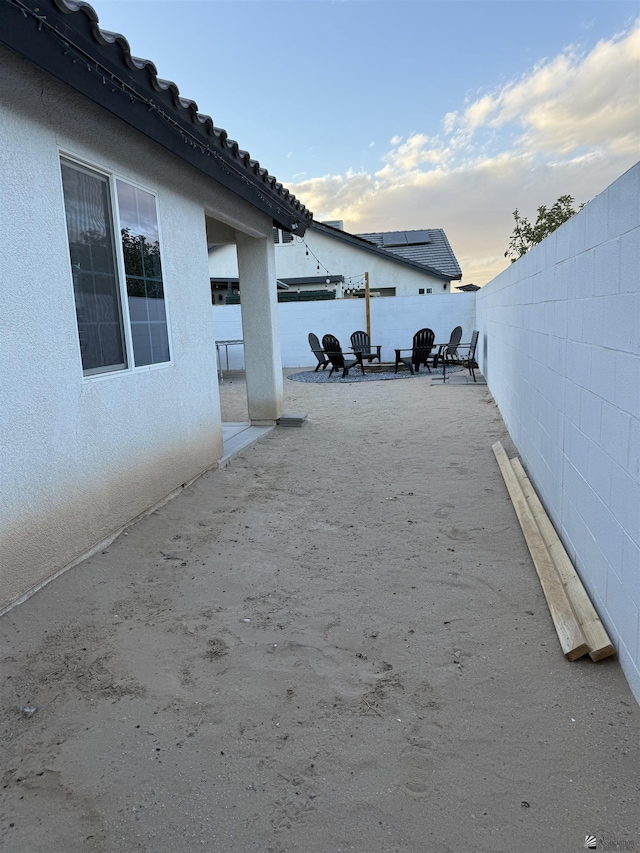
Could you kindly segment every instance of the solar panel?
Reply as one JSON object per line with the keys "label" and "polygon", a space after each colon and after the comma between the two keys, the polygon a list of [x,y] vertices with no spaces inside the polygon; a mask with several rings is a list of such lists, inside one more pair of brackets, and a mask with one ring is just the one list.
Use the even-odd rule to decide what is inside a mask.
{"label": "solar panel", "polygon": [[414,230],[405,232],[407,244],[412,245],[416,245],[425,244],[430,242],[429,236],[429,232],[426,230]]}
{"label": "solar panel", "polygon": [[402,231],[398,231],[396,232],[387,232],[382,234],[383,244],[384,247],[400,246],[407,245],[406,232]]}
{"label": "solar panel", "polygon": [[421,245],[430,243],[429,234],[428,230],[414,230],[408,231],[387,232],[382,234],[383,247],[386,248],[407,246],[416,245]]}

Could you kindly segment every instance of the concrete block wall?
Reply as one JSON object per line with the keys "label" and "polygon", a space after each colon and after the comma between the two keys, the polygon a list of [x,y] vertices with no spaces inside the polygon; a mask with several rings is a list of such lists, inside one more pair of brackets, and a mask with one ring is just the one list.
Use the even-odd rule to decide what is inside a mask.
{"label": "concrete block wall", "polygon": [[[372,343],[382,345],[382,361],[394,361],[396,347],[410,347],[414,333],[421,327],[433,328],[438,343],[448,340],[452,329],[459,324],[463,327],[463,340],[469,340],[475,327],[475,293],[448,294],[407,297],[380,297],[371,300],[371,329]],[[334,334],[340,341],[345,352],[350,346],[350,336],[355,330],[366,329],[365,299],[340,299],[314,302],[282,303],[278,306],[283,367],[300,367],[317,364],[308,344],[308,332],[314,332],[320,340],[325,333]],[[213,331],[215,340],[242,339],[241,305],[212,306]],[[229,369],[243,369],[243,347],[229,347]],[[222,350],[223,367],[226,367],[226,352]]]}
{"label": "concrete block wall", "polygon": [[477,293],[477,321],[480,334],[479,363],[529,474],[618,650],[619,658],[634,693],[640,699],[640,163],[586,205],[584,209]]}

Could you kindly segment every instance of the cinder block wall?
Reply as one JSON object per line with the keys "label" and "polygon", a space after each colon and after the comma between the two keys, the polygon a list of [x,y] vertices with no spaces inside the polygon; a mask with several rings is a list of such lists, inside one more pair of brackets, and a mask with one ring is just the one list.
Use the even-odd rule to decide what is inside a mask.
{"label": "cinder block wall", "polygon": [[[371,329],[372,343],[382,345],[382,360],[394,361],[396,347],[410,347],[414,333],[421,327],[433,328],[437,342],[447,341],[452,329],[459,324],[463,327],[463,340],[468,341],[475,327],[475,294],[455,293],[450,294],[403,297],[381,297],[371,299]],[[313,331],[320,340],[325,333],[335,334],[346,351],[350,346],[350,334],[359,329],[366,330],[365,299],[340,299],[336,300],[279,304],[280,331],[283,367],[302,367],[317,363],[309,347],[308,334]],[[214,338],[218,340],[242,339],[242,331],[240,305],[212,306]],[[243,353],[241,347],[229,347],[229,369],[243,369]],[[226,354],[223,349],[223,366],[226,367]]]}
{"label": "cinder block wall", "polygon": [[526,467],[617,648],[622,667],[635,694],[640,699],[640,173],[639,163],[588,204],[584,209],[477,293],[476,309],[480,341],[480,366]]}

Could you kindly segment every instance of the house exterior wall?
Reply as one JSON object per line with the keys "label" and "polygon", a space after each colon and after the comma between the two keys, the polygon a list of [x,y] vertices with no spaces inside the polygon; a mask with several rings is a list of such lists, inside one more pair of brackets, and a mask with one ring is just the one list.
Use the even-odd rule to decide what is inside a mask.
{"label": "house exterior wall", "polygon": [[[276,275],[281,279],[300,277],[325,276],[327,269],[331,275],[342,275],[347,279],[351,277],[362,281],[365,271],[369,272],[370,288],[372,292],[380,288],[395,288],[395,296],[418,296],[420,288],[432,288],[433,295],[450,293],[450,282],[384,258],[379,258],[368,252],[309,228],[305,234],[304,239],[296,237],[292,243],[275,245]],[[215,277],[238,277],[234,246],[225,246],[210,253],[210,276]],[[325,284],[307,286],[300,289],[325,289]],[[307,256],[305,242],[312,252]],[[327,289],[333,290],[335,285],[326,285]]]}
{"label": "house exterior wall", "polygon": [[620,661],[636,697],[640,700],[640,275],[640,165],[636,165],[561,227],[476,294],[481,367],[530,476],[618,650]]}
{"label": "house exterior wall", "polygon": [[[2,366],[2,530],[0,560],[0,606],[7,604],[73,562],[217,461],[222,454],[221,419],[209,312],[211,308],[204,212],[257,235],[270,233],[271,220],[122,123],[4,48],[0,52],[1,259],[0,264],[2,297],[0,355]],[[172,363],[86,379],[82,373],[59,163],[59,149],[157,193],[165,294],[170,327]]]}
{"label": "house exterior wall", "polygon": [[[423,297],[371,299],[371,327],[372,343],[382,345],[382,360],[394,362],[396,347],[410,347],[414,333],[423,326],[434,329],[437,343],[448,341],[452,329],[459,324],[463,326],[463,340],[468,342],[475,327],[475,293],[445,294],[437,300],[425,302]],[[336,336],[345,350],[350,347],[351,332],[366,328],[365,301],[361,299],[340,300],[285,303],[278,304],[282,361],[283,367],[302,367],[317,364],[308,344],[308,332],[315,332],[321,341],[323,334],[330,333]],[[211,313],[215,340],[242,339],[241,305],[212,306]],[[242,369],[244,365],[242,346],[233,346],[228,348],[229,370]],[[226,352],[222,349],[222,365],[226,370]]]}

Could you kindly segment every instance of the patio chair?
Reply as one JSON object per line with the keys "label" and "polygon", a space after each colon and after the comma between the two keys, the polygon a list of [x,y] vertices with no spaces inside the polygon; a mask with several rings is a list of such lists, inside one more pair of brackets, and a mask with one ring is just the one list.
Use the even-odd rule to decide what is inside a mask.
{"label": "patio chair", "polygon": [[359,352],[363,360],[367,360],[369,363],[376,358],[380,364],[381,358],[381,345],[377,345],[371,346],[370,337],[365,331],[356,331],[350,337],[352,348],[354,352]]}
{"label": "patio chair", "polygon": [[323,350],[331,364],[330,378],[333,372],[338,370],[342,370],[342,378],[346,377],[353,366],[359,363],[364,376],[364,364],[359,355],[353,359],[347,359],[344,357],[340,343],[336,337],[330,334],[323,335],[322,344]]}
{"label": "patio chair", "polygon": [[318,337],[313,333],[309,333],[308,339],[311,349],[318,360],[318,363],[315,368],[315,373],[321,366],[323,371],[330,362],[330,361],[325,355],[321,347]]}
{"label": "patio chair", "polygon": [[479,366],[475,358],[475,357],[479,333],[476,329],[472,334],[471,342],[467,344],[459,344],[459,350],[462,350],[466,348],[466,352],[461,352],[459,363],[468,369],[473,378],[474,382],[476,382],[475,371]]}
{"label": "patio chair", "polygon": [[447,364],[453,365],[459,363],[458,348],[462,335],[462,326],[456,326],[451,333],[450,338],[448,343],[440,345],[437,353],[433,360],[433,366],[437,367],[441,366],[443,371],[442,380],[446,382],[446,372]]}
{"label": "patio chair", "polygon": [[[420,365],[424,364],[430,374],[431,372],[428,362],[434,345],[435,336],[433,330],[427,328],[423,328],[416,333],[413,338],[413,345],[411,349],[396,349],[395,368],[396,374],[400,363],[404,363],[410,370],[413,376],[415,372],[419,372]],[[402,356],[402,352],[410,352],[409,356]]]}

